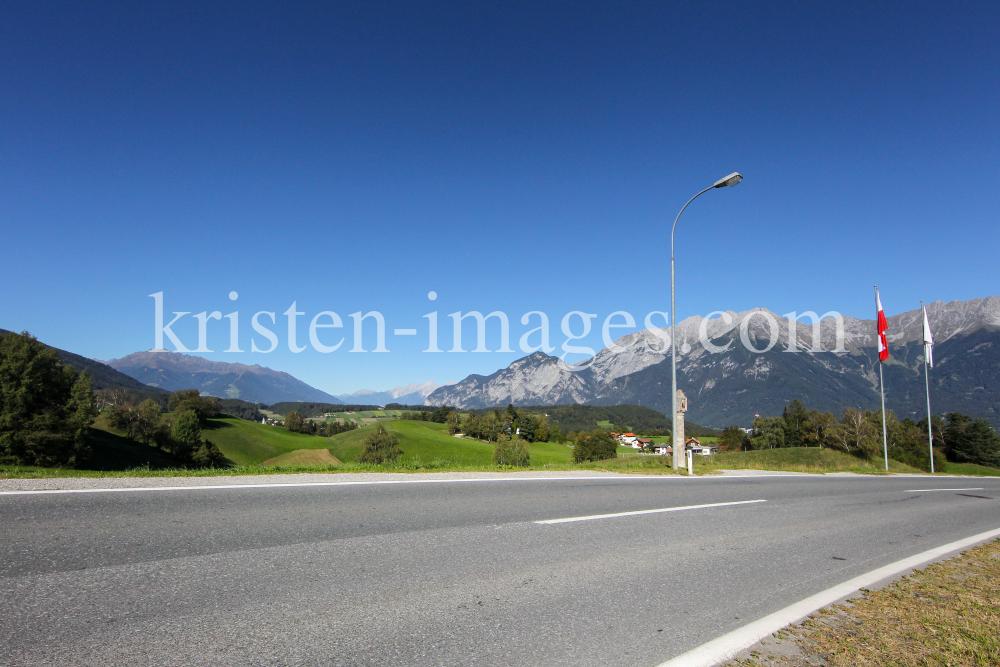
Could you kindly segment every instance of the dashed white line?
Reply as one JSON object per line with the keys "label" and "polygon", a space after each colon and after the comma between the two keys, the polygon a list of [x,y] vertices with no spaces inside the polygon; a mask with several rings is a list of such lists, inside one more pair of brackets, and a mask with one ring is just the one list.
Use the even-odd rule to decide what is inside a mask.
{"label": "dashed white line", "polygon": [[965,488],[943,489],[931,489],[909,490],[905,491],[908,493],[923,492],[934,492],[961,491],[982,490],[985,488],[981,487],[976,487],[974,488]]}
{"label": "dashed white line", "polygon": [[728,506],[750,504],[768,502],[763,499],[696,505],[634,511],[605,514],[535,521],[534,523],[547,525],[612,518],[681,511]]}

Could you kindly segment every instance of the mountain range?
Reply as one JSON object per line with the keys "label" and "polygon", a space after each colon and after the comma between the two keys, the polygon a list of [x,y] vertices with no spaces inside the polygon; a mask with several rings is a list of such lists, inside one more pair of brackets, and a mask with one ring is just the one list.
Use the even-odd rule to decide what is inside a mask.
{"label": "mountain range", "polygon": [[348,394],[340,394],[335,397],[348,404],[385,405],[391,403],[396,403],[404,405],[423,405],[427,397],[438,388],[446,385],[441,385],[430,381],[423,383],[411,383],[404,386],[398,386],[387,391],[377,392],[372,390],[364,389]]}
{"label": "mountain range", "polygon": [[224,398],[236,398],[251,402],[269,404],[284,401],[317,402],[339,404],[340,400],[299,380],[287,373],[258,365],[251,365],[213,361],[196,356],[166,351],[136,352],[120,359],[108,360],[108,365],[146,385],[157,387],[171,391],[194,388],[206,394]]}
{"label": "mountain range", "polygon": [[[846,407],[879,408],[875,321],[843,316],[839,341],[836,321],[829,317],[814,327],[807,322],[795,323],[762,307],[709,320],[696,316],[678,322],[678,386],[689,397],[688,419],[716,428],[732,425],[749,426],[755,414],[776,415],[794,398],[811,408],[838,413]],[[534,352],[489,376],[471,375],[458,383],[435,390],[426,398],[427,405],[448,405],[460,408],[575,403],[597,405],[638,404],[669,413],[671,409],[670,329],[648,329],[626,335],[585,363],[571,367],[544,352]],[[987,418],[1000,427],[1000,296],[983,299],[930,303],[926,309],[935,339],[934,366],[930,374],[933,412],[958,411]],[[917,309],[888,317],[891,358],[884,365],[886,405],[900,417],[920,418],[926,414],[923,366],[922,313]]]}

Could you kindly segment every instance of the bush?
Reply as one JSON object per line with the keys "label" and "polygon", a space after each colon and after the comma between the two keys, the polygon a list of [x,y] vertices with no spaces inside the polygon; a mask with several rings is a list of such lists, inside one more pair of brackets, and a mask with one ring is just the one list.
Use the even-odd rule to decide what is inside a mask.
{"label": "bush", "polygon": [[210,396],[201,396],[197,389],[175,391],[171,395],[168,402],[168,410],[178,413],[192,410],[198,415],[199,423],[204,424],[207,419],[218,416],[219,412],[218,398]]}
{"label": "bush", "polygon": [[205,439],[197,450],[192,454],[192,461],[195,466],[205,468],[226,467],[229,462],[215,444]]}
{"label": "bush", "polygon": [[598,428],[588,433],[581,433],[577,435],[573,454],[575,462],[604,460],[617,457],[617,441],[606,430]]}
{"label": "bush", "polygon": [[373,433],[364,438],[364,451],[357,457],[358,462],[378,465],[388,462],[395,462],[404,453],[398,445],[398,439],[396,435],[387,431],[383,425],[379,424]]}
{"label": "bush", "polygon": [[[927,444],[923,443],[925,447],[920,449],[908,448],[890,448],[889,453],[889,458],[899,462],[925,471],[930,473],[930,459],[929,452],[925,450]],[[935,472],[940,473],[946,472],[947,468],[947,460],[942,450],[935,447],[934,454],[934,466]]]}
{"label": "bush", "polygon": [[195,410],[185,410],[176,416],[171,433],[171,448],[173,453],[183,460],[190,460],[196,451],[202,446],[201,431],[198,415]]}
{"label": "bush", "polygon": [[530,457],[526,441],[521,438],[516,436],[508,437],[504,435],[499,438],[494,446],[493,462],[498,465],[503,466],[513,466],[524,467],[530,465]]}

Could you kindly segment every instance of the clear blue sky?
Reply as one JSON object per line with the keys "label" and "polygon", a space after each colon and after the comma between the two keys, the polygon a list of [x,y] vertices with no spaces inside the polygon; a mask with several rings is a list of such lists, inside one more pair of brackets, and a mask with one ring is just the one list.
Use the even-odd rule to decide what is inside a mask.
{"label": "clear blue sky", "polygon": [[[669,225],[691,195],[736,169],[745,183],[705,194],[686,211],[677,230],[679,317],[725,309],[836,310],[857,317],[873,318],[872,284],[879,284],[888,315],[918,307],[920,301],[967,299],[998,294],[998,156],[1000,152],[1000,4],[987,3],[514,3],[107,3],[5,3],[0,21],[0,328],[30,331],[47,343],[102,360],[154,347],[153,293],[164,291],[167,311],[240,313],[241,349],[250,350],[250,318],[256,311],[275,311],[280,348],[271,354],[228,353],[228,321],[209,322],[209,358],[270,365],[333,393],[492,373],[522,353],[427,353],[426,312],[439,311],[441,349],[451,347],[451,312],[504,310],[510,317],[515,351],[523,313],[537,309],[550,314],[554,346],[563,343],[558,321],[572,309],[598,314],[589,345],[600,348],[600,323],[612,310],[630,311],[640,321],[649,310],[669,310]],[[299,344],[308,345],[308,320],[330,309],[343,317],[347,341],[336,353],[288,352],[282,314],[294,300],[306,316],[299,321]],[[390,354],[351,353],[351,313],[362,310],[386,315]],[[174,329],[191,349],[198,336],[190,315]],[[419,328],[416,338],[393,337],[393,328]]]}

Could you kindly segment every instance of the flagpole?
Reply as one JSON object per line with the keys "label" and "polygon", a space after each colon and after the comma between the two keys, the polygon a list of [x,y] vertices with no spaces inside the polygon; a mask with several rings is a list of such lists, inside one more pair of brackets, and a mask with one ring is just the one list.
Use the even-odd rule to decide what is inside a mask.
{"label": "flagpole", "polygon": [[[924,352],[925,380],[928,422],[928,435],[931,473],[935,473],[933,445],[932,424],[932,418],[929,391],[929,379],[928,362],[927,345],[925,339]],[[926,313],[923,302],[921,301],[922,310],[924,310],[924,316],[926,320]]]}
{"label": "flagpole", "polygon": [[[887,433],[884,388],[884,380],[882,367],[883,363],[880,357],[879,361],[880,379],[880,385],[882,408],[883,434],[884,455],[885,467],[887,473],[889,469],[888,463],[887,440]],[[876,285],[875,288],[877,303],[880,307],[880,302],[878,298],[878,290]]]}
{"label": "flagpole", "polygon": [[879,360],[881,394],[882,404],[883,437],[885,461],[885,469],[887,473],[889,469],[888,465],[887,442],[887,432],[885,407],[884,386],[884,382],[882,370],[882,362]]}

